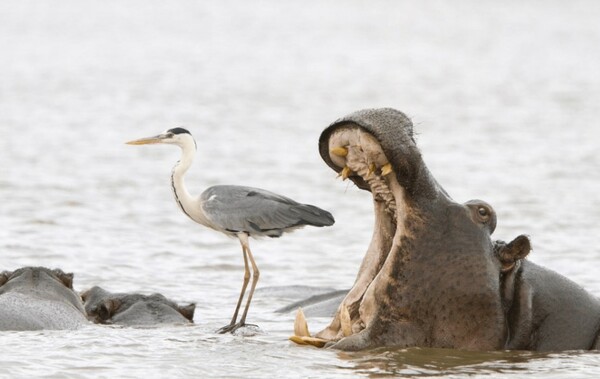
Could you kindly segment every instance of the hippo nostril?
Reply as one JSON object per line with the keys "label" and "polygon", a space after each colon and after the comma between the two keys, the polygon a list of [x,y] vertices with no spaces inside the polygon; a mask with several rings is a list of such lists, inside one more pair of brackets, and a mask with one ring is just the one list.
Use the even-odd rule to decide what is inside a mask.
{"label": "hippo nostril", "polygon": [[106,321],[111,318],[111,307],[109,302],[108,302],[101,305],[97,308],[97,314],[101,321]]}
{"label": "hippo nostril", "polygon": [[99,317],[103,320],[105,320],[109,318],[109,313],[105,305],[102,305],[98,311],[97,313]]}

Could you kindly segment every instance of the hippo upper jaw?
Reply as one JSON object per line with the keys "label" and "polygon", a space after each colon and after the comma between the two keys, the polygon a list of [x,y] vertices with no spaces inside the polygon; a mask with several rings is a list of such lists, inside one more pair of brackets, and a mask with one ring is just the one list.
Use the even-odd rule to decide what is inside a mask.
{"label": "hippo upper jaw", "polygon": [[[315,336],[320,339],[333,342],[329,346],[347,350],[354,350],[385,345],[405,346],[428,346],[494,349],[506,338],[500,301],[498,277],[489,279],[497,269],[494,262],[484,258],[487,251],[491,257],[492,246],[489,235],[493,229],[491,215],[485,220],[477,218],[477,204],[460,205],[453,201],[430,174],[413,139],[411,122],[400,112],[390,109],[359,111],[334,123],[323,132],[320,139],[320,152],[327,164],[362,188],[372,193],[375,215],[374,230],[371,242],[360,268],[354,285],[340,306],[331,324]],[[477,320],[469,327],[469,321],[456,307],[470,307],[480,314],[482,319],[497,326],[484,339],[480,339],[482,333],[487,333]]]}

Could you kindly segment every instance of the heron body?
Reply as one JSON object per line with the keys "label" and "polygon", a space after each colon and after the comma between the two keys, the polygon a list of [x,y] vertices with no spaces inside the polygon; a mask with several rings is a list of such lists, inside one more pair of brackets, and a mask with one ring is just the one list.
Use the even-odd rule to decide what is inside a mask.
{"label": "heron body", "polygon": [[211,187],[204,191],[200,197],[201,205],[204,214],[212,225],[206,225],[227,234],[236,235],[243,232],[251,236],[257,236],[280,237],[284,232],[288,232],[305,225],[324,226],[331,225],[333,220],[329,214],[314,206],[299,203],[289,198],[264,190],[250,187],[230,185],[220,185]]}
{"label": "heron body", "polygon": [[[182,156],[173,169],[171,177],[171,186],[178,206],[188,217],[200,224],[233,237],[237,237],[241,243],[245,269],[243,285],[231,323],[219,330],[221,332],[231,332],[244,325],[247,314],[260,273],[249,246],[249,237],[279,237],[283,234],[308,225],[320,227],[333,225],[334,219],[330,213],[315,206],[299,203],[287,197],[258,188],[234,185],[218,185],[207,188],[199,197],[192,197],[185,186],[184,175],[192,164],[196,151],[196,143],[188,130],[181,128],[174,128],[152,137],[135,140],[126,143],[134,145],[162,143],[178,145],[182,151]],[[242,317],[237,323],[238,313],[251,276],[252,282]],[[250,275],[249,262],[253,270]]]}

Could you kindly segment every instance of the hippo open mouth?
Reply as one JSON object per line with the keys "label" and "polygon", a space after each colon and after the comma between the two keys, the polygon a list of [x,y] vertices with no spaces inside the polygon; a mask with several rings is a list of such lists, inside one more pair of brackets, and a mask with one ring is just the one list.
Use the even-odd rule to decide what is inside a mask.
{"label": "hippo open mouth", "polygon": [[[491,207],[483,201],[472,201],[465,204],[456,204],[430,174],[415,143],[411,121],[402,113],[393,109],[373,109],[356,112],[335,122],[323,131],[319,143],[320,153],[325,162],[345,179],[350,179],[360,188],[372,192],[375,216],[373,236],[353,286],[341,304],[331,324],[313,337],[309,336],[305,321],[300,311],[296,324],[294,341],[319,346],[327,345],[342,349],[353,350],[382,345],[413,346],[441,345],[470,347],[478,343],[470,340],[486,332],[477,327],[477,317],[499,325],[503,323],[501,304],[499,300],[498,264],[492,259],[493,251],[491,237],[497,219]],[[493,336],[486,336],[486,341],[495,344],[506,336],[502,326]],[[458,307],[468,307],[475,312],[454,312]],[[476,286],[482,286],[491,291],[482,291]],[[474,326],[464,326],[475,319]]]}
{"label": "hippo open mouth", "polygon": [[[420,222],[419,214],[408,205],[404,189],[395,177],[393,167],[383,151],[381,146],[374,136],[359,126],[345,125],[332,131],[328,139],[328,152],[325,158],[334,169],[338,169],[343,179],[349,178],[361,188],[369,190],[373,196],[375,219],[374,233],[355,284],[343,303],[343,307],[331,326],[317,335],[317,337],[333,340],[360,332],[373,314],[369,309],[373,307],[374,297],[366,296],[366,291],[375,289],[371,285],[380,272],[390,252],[398,250],[402,243],[402,239],[410,233],[409,220],[413,223]],[[411,138],[412,129],[407,129],[406,137]]]}

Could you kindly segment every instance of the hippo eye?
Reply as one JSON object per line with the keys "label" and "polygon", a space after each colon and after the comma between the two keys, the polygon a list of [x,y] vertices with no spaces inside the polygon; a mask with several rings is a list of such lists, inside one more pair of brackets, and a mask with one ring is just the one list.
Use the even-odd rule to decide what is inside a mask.
{"label": "hippo eye", "polygon": [[490,216],[490,212],[489,211],[486,207],[481,206],[479,207],[478,208],[478,213],[482,218],[486,218]]}
{"label": "hippo eye", "polygon": [[485,227],[487,231],[491,233],[495,230],[496,224],[496,215],[492,207],[488,204],[483,201],[479,200],[472,200],[465,203],[469,211],[469,216],[473,222],[480,225]]}

